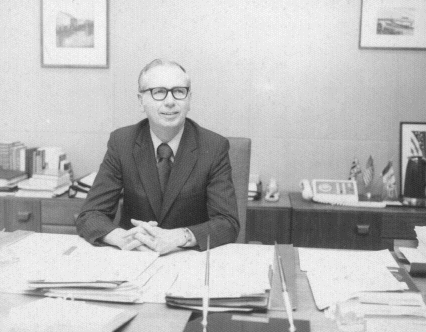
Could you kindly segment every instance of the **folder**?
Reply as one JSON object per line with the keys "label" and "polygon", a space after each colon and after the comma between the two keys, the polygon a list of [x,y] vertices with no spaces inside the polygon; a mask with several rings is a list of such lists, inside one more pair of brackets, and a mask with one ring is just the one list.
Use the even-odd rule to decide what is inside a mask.
{"label": "folder", "polygon": [[[287,319],[263,317],[239,314],[221,313],[212,313],[208,315],[208,321],[207,330],[210,332],[233,332],[237,331],[242,332],[256,332],[260,331],[265,332],[288,331],[290,326]],[[183,332],[197,332],[201,331],[201,317],[197,317],[193,319],[190,319]],[[295,320],[296,332],[306,332],[310,331],[310,322],[307,320]]]}

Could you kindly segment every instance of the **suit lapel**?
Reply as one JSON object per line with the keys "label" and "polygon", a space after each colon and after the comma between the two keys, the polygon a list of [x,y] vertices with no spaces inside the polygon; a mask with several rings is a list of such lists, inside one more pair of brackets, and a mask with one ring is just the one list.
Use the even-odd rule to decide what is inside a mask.
{"label": "suit lapel", "polygon": [[162,197],[156,164],[154,149],[150,134],[148,122],[142,123],[140,132],[136,140],[133,151],[133,155],[135,160],[137,169],[144,188],[149,200],[151,206],[158,221],[160,219],[161,203]]}
{"label": "suit lapel", "polygon": [[160,225],[186,181],[190,175],[196,163],[198,156],[197,141],[198,143],[195,130],[190,122],[186,121],[185,127],[173,166],[171,172],[164,196],[159,223]]}

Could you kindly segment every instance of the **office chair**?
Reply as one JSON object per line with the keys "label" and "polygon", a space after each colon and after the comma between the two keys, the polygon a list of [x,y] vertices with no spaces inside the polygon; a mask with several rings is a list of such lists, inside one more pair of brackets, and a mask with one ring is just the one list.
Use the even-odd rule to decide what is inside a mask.
{"label": "office chair", "polygon": [[240,230],[236,243],[245,243],[246,227],[246,215],[248,195],[248,186],[250,167],[251,141],[249,138],[233,137],[227,137],[230,144],[229,156],[232,169],[232,176],[236,194],[240,226]]}

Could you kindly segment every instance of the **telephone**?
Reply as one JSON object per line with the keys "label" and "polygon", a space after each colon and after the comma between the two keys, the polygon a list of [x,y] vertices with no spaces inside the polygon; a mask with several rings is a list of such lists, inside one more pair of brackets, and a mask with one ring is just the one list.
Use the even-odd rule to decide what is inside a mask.
{"label": "telephone", "polygon": [[300,182],[300,186],[302,189],[302,197],[307,200],[312,200],[316,202],[343,205],[351,203],[358,202],[358,190],[356,181],[352,180],[328,180],[316,179],[312,180],[312,186],[308,179],[304,179]]}

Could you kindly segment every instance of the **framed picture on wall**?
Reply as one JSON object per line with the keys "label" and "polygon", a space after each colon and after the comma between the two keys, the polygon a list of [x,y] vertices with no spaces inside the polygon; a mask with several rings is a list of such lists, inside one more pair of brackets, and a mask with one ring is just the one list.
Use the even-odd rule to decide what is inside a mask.
{"label": "framed picture on wall", "polygon": [[426,49],[426,1],[422,0],[362,0],[360,36],[360,48],[376,48],[399,49]]}
{"label": "framed picture on wall", "polygon": [[108,41],[109,37],[108,24],[108,0],[41,0],[41,65],[44,67],[77,67],[100,68],[108,68],[109,64],[108,53]]}
{"label": "framed picture on wall", "polygon": [[[425,160],[426,156],[426,123],[420,122],[400,122],[400,186],[402,195],[406,196],[416,190],[416,187],[423,185],[423,193],[424,195],[424,184],[421,183],[421,178],[425,178],[426,162]],[[410,188],[405,188],[406,184],[410,185]]]}

